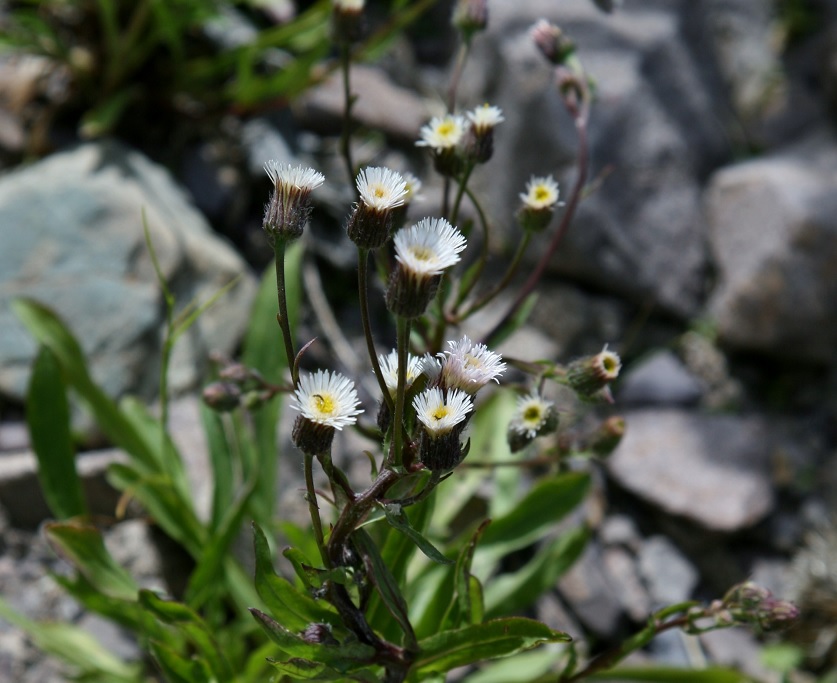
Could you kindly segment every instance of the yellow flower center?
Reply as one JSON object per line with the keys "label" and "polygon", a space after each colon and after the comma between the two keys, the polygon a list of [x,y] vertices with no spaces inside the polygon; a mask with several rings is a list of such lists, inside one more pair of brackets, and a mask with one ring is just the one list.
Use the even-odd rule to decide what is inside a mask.
{"label": "yellow flower center", "polygon": [[483,363],[479,359],[474,356],[470,354],[466,354],[466,359],[465,364],[466,368],[479,368],[483,367]]}
{"label": "yellow flower center", "polygon": [[439,405],[432,414],[433,420],[439,421],[446,417],[449,413],[448,407],[444,405]]}
{"label": "yellow flower center", "polygon": [[336,407],[332,397],[319,394],[313,394],[314,404],[318,411],[324,414],[332,414]]}
{"label": "yellow flower center", "polygon": [[524,421],[531,422],[536,422],[540,421],[541,417],[541,412],[539,406],[530,406],[524,411],[523,416]]}
{"label": "yellow flower center", "polygon": [[374,189],[372,194],[376,197],[380,198],[384,197],[386,193],[384,189],[379,186]]}
{"label": "yellow flower center", "polygon": [[544,201],[550,197],[550,193],[547,187],[539,186],[535,188],[533,193],[535,200],[540,201]]}
{"label": "yellow flower center", "polygon": [[447,137],[451,135],[455,132],[455,125],[453,121],[444,121],[438,126],[437,132],[440,136]]}
{"label": "yellow flower center", "polygon": [[434,258],[435,254],[431,249],[421,246],[415,245],[410,247],[410,252],[417,260],[424,261],[430,261]]}

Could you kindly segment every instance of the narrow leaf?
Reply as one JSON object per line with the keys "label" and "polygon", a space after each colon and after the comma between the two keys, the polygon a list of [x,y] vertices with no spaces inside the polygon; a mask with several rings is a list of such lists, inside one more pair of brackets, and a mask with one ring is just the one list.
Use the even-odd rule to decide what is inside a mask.
{"label": "narrow leaf", "polygon": [[77,521],[48,523],[45,527],[45,534],[55,550],[73,564],[90,582],[105,594],[115,598],[134,600],[137,594],[138,587],[130,575],[116,563],[105,546],[100,532],[95,527]]}
{"label": "narrow leaf", "polygon": [[17,299],[12,304],[13,310],[29,331],[41,344],[49,348],[58,360],[64,372],[64,378],[83,400],[106,435],[139,463],[153,471],[159,471],[161,467],[159,452],[152,451],[119,410],[116,405],[95,383],[89,374],[83,352],[78,342],[66,326],[53,311],[39,302],[29,299]]}
{"label": "narrow leaf", "polygon": [[253,526],[256,563],[255,579],[256,589],[260,597],[275,618],[281,620],[283,627],[291,631],[302,632],[311,622],[327,623],[340,630],[343,624],[336,612],[326,603],[317,601],[299,591],[288,581],[275,573],[267,539],[263,531],[254,522]]}
{"label": "narrow leaf", "polygon": [[389,505],[381,504],[380,506],[383,511],[389,524],[394,528],[411,539],[422,552],[426,556],[433,561],[445,565],[453,564],[455,562],[446,557],[426,538],[412,526],[409,519],[400,505]]}
{"label": "narrow leaf", "polygon": [[610,669],[605,672],[589,675],[588,680],[627,681],[634,681],[652,683],[744,683],[754,680],[740,672],[730,669],[718,667],[714,667],[701,670],[691,670],[672,667],[656,667],[630,667]]}
{"label": "narrow leaf", "polygon": [[572,640],[567,634],[553,630],[538,621],[514,617],[486,622],[451,631],[445,631],[420,641],[421,651],[410,672],[408,681],[423,681],[428,674],[448,672],[452,669],[486,660],[515,654],[551,642],[567,642]]}
{"label": "narrow leaf", "polygon": [[216,683],[207,666],[200,661],[185,657],[163,643],[152,641],[149,644],[153,658],[164,674],[167,683]]}
{"label": "narrow leaf", "polygon": [[366,565],[368,573],[375,585],[380,596],[387,608],[402,628],[407,647],[413,648],[416,644],[416,637],[408,615],[407,605],[397,583],[383,560],[375,543],[365,530],[359,529],[351,536]]}
{"label": "narrow leaf", "polygon": [[54,516],[62,519],[87,514],[81,483],[75,467],[75,455],[70,432],[70,417],[65,386],[57,359],[48,347],[42,345],[33,365],[27,398],[27,419],[32,446],[38,461],[38,475],[44,495]]}

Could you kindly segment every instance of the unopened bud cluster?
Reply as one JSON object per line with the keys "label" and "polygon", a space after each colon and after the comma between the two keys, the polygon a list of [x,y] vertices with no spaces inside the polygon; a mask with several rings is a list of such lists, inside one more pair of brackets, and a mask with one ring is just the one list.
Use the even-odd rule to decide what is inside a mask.
{"label": "unopened bud cluster", "polygon": [[240,407],[254,411],[275,395],[277,388],[268,384],[258,372],[242,364],[229,361],[225,359],[218,359],[224,364],[219,373],[219,379],[207,385],[203,390],[202,397],[205,404],[213,410],[219,412],[230,412]]}

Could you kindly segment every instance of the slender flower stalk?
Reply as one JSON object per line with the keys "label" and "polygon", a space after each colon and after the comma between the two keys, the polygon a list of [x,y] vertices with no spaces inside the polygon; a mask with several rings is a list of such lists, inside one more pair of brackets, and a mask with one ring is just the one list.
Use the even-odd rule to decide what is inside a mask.
{"label": "slender flower stalk", "polygon": [[361,320],[368,353],[374,374],[380,389],[384,403],[392,410],[393,406],[393,400],[386,383],[380,366],[372,332],[369,309],[368,296],[368,272],[369,268],[368,261],[369,249],[358,249],[358,285]]}
{"label": "slender flower stalk", "polygon": [[403,469],[404,462],[403,425],[406,396],[407,370],[410,327],[410,319],[399,316],[397,320],[397,343],[398,365],[397,383],[395,399],[395,410],[393,428],[393,434],[392,467],[397,471]]}

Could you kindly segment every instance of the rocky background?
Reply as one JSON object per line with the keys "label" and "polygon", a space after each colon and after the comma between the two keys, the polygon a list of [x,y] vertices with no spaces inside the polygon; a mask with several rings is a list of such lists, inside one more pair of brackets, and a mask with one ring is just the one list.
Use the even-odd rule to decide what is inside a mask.
{"label": "rocky background", "polygon": [[[566,360],[610,344],[626,361],[613,408],[627,418],[627,435],[603,472],[597,534],[581,561],[539,607],[543,619],[602,644],[623,637],[663,603],[717,597],[732,583],[750,578],[801,604],[804,623],[788,637],[807,646],[812,671],[837,667],[837,495],[837,136],[837,1],[821,0],[628,0],[613,14],[603,14],[588,0],[490,0],[490,29],[478,38],[461,83],[463,105],[497,104],[507,119],[497,130],[495,158],[475,175],[475,186],[492,213],[499,256],[517,239],[513,219],[518,194],[531,174],[556,173],[565,188],[572,179],[576,137],[527,30],[541,16],[556,22],[573,38],[598,93],[590,125],[594,186],[553,263],[530,325],[509,342],[518,355]],[[196,407],[187,390],[200,385],[210,350],[234,353],[247,321],[258,275],[270,256],[259,229],[268,183],[261,168],[268,158],[312,164],[327,175],[308,241],[332,295],[353,278],[354,255],[340,229],[350,198],[336,151],[341,101],[339,82],[329,80],[287,107],[272,107],[245,117],[229,114],[209,127],[167,120],[167,131],[136,129],[118,139],[83,141],[68,124],[56,123],[41,158],[30,155],[32,114],[57,86],[37,58],[4,57],[0,63],[0,514],[0,592],[15,607],[33,617],[76,621],[129,657],[137,646],[63,596],[44,572],[62,569],[36,532],[49,513],[39,493],[23,416],[28,367],[36,348],[8,306],[15,297],[32,296],[57,309],[83,342],[97,378],[112,395],[135,394],[154,401],[164,310],[142,234],[142,213],[178,301],[205,298],[235,276],[240,281],[180,344],[173,364],[174,428],[199,492],[208,488]],[[427,181],[420,213],[433,213],[440,190],[415,142],[420,125],[440,109],[456,38],[448,26],[450,4],[441,2],[377,64],[358,66],[353,75],[360,129],[355,158],[414,172]],[[688,640],[672,632],[654,643],[651,654],[657,661],[693,666],[706,660],[735,665],[765,682],[780,679],[762,665],[755,637],[737,630]],[[164,540],[139,519],[114,525],[108,540],[126,566],[149,586],[162,585],[166,572]],[[64,680],[55,665],[41,657],[20,633],[0,621],[0,680],[47,682]],[[79,414],[89,452],[78,457],[95,510],[111,515],[117,495],[104,483],[104,468],[121,454],[105,447]],[[358,321],[350,300],[337,298],[337,323],[351,339],[342,363],[352,369],[351,343]],[[217,34],[247,36],[246,18],[230,7]],[[311,298],[322,286],[308,279]]]}

